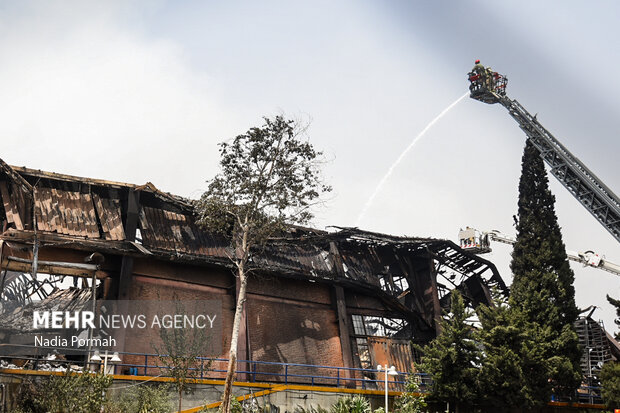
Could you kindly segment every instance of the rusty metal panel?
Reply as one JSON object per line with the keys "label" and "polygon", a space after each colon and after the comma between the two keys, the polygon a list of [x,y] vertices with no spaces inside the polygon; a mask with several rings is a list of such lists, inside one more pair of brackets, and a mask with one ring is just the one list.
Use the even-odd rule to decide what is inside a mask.
{"label": "rusty metal panel", "polygon": [[0,181],[0,194],[8,223],[12,223],[17,230],[32,229],[32,194],[23,186],[9,180],[10,181]]}
{"label": "rusty metal panel", "polygon": [[373,260],[370,254],[372,251],[372,247],[368,245],[351,245],[346,244],[338,246],[343,264],[347,267],[345,273],[347,277],[357,281],[361,281],[365,283],[378,284],[377,278],[375,276],[379,271],[374,270]]}
{"label": "rusty metal panel", "polygon": [[37,228],[42,231],[88,238],[99,238],[100,236],[96,216],[95,208],[90,194],[84,194],[77,192],[60,190],[41,187],[34,188],[35,206],[35,214],[37,218]]}
{"label": "rusty metal panel", "polygon": [[17,173],[8,165],[0,159],[0,177],[2,185],[0,187],[0,194],[8,223],[13,225],[18,230],[32,230],[32,186],[21,176]]}
{"label": "rusty metal panel", "polygon": [[[19,219],[19,216],[16,209],[13,208],[13,203],[8,191],[7,183],[3,180],[0,184],[0,191],[6,216],[8,222],[15,224],[17,229],[24,229],[21,226],[21,222]],[[16,219],[19,220],[20,225],[16,224]]]}
{"label": "rusty metal panel", "polygon": [[139,214],[141,233],[143,237],[143,244],[146,248],[150,248],[194,255],[227,257],[228,242],[208,234],[197,225],[192,215],[179,213],[163,209],[143,206]]}
{"label": "rusty metal panel", "polygon": [[93,194],[92,199],[96,209],[103,232],[104,239],[109,240],[125,240],[125,232],[123,227],[120,201],[117,199],[113,199],[103,198],[96,194]]}
{"label": "rusty metal panel", "polygon": [[278,243],[266,246],[261,254],[255,258],[256,264],[263,267],[272,268],[277,268],[284,271],[289,271],[307,275],[322,276],[332,276],[333,264],[327,257],[330,256],[326,250],[317,245],[309,244],[299,245]]}
{"label": "rusty metal panel", "polygon": [[[395,366],[397,371],[409,373],[415,371],[415,368],[411,342],[407,340],[401,340],[382,337],[368,337],[368,343],[371,355],[371,360],[375,363],[373,367],[377,365],[386,366]],[[401,381],[403,377],[397,376],[388,376],[388,380],[397,380]],[[379,374],[379,379],[383,378],[383,374]],[[381,383],[380,387],[383,387]]]}

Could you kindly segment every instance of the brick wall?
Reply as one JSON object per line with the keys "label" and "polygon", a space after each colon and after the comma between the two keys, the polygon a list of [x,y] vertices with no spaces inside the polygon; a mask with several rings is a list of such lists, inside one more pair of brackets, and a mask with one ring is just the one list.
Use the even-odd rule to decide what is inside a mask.
{"label": "brick wall", "polygon": [[[336,312],[332,304],[329,287],[323,284],[283,279],[269,280],[259,279],[251,283],[246,304],[248,322],[249,344],[252,360],[333,366],[343,366]],[[259,365],[256,366],[259,372],[271,374],[256,374],[256,380],[283,381],[284,369],[279,366]],[[321,369],[301,367],[289,367],[288,374],[324,376],[333,376],[336,372]],[[311,379],[300,377],[289,377],[289,382],[310,383]],[[331,380],[319,380],[314,383],[335,383]]]}
{"label": "brick wall", "polygon": [[[218,338],[221,342],[221,353],[215,355],[205,354],[205,356],[227,357],[234,314],[234,299],[227,289],[208,285],[192,284],[174,280],[155,278],[134,274],[130,299],[135,300],[220,300],[223,331],[222,336]],[[157,330],[145,329],[135,331],[125,338],[125,351],[139,353],[155,353],[163,347]],[[124,363],[143,365],[145,361],[143,356],[134,356],[126,355],[123,359]],[[147,372],[151,375],[160,375],[159,369],[149,368]],[[223,377],[223,373],[211,372],[208,377]],[[159,364],[157,360],[149,360],[150,365]],[[219,369],[224,369],[221,363],[212,367]],[[139,367],[138,374],[144,374],[144,368]],[[203,279],[209,279],[207,273]],[[230,281],[235,282],[231,275]]]}
{"label": "brick wall", "polygon": [[[244,340],[248,339],[247,353],[240,353],[238,358],[259,361],[335,366],[343,366],[343,361],[336,307],[333,301],[333,293],[331,285],[281,277],[257,276],[250,279],[246,304],[247,332],[240,339],[240,350],[244,348]],[[166,263],[150,260],[137,260],[134,271],[131,299],[152,300],[170,300],[175,297],[181,300],[201,300],[220,299],[222,304],[223,335],[221,339],[221,358],[227,358],[234,315],[235,301],[235,278],[226,270]],[[126,338],[126,351],[141,353],[156,353],[155,348],[160,339],[158,334],[152,330],[146,330]],[[256,364],[252,366],[243,363],[238,367],[256,372],[256,374],[242,375],[240,380],[283,381],[284,369],[280,366]],[[346,292],[346,298],[349,315],[362,308],[382,313],[386,308],[374,297]],[[289,367],[288,375],[336,376],[335,370],[300,367]],[[144,357],[127,355],[124,361],[144,365]],[[289,377],[289,382],[310,383],[310,378]],[[335,384],[335,380],[319,379],[314,384]],[[220,362],[211,367],[221,370],[227,369],[225,363]],[[207,377],[221,378],[225,374],[212,372]],[[155,369],[149,369],[148,374],[161,374]],[[143,368],[138,372],[143,375]]]}

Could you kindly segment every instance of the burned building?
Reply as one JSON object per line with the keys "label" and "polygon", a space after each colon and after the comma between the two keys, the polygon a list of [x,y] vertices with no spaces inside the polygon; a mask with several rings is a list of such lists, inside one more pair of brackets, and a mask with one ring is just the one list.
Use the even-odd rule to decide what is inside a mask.
{"label": "burned building", "polygon": [[[238,356],[242,380],[281,380],[283,365],[266,363],[291,363],[316,366],[367,368],[386,363],[394,364],[399,371],[411,371],[413,358],[411,342],[426,343],[438,333],[437,321],[449,303],[450,292],[458,288],[472,305],[490,302],[490,286],[506,288],[494,265],[486,260],[463,250],[449,240],[385,235],[352,228],[336,228],[331,232],[292,227],[286,236],[272,241],[253,256],[253,263],[260,270],[250,279],[241,330]],[[73,288],[94,291],[99,300],[217,300],[221,303],[222,331],[221,354],[214,355],[224,358],[229,345],[238,284],[230,258],[232,252],[226,240],[207,233],[197,225],[193,201],[159,191],[153,184],[137,185],[71,176],[7,165],[0,159],[0,224],[2,228],[0,255],[2,300],[15,299],[25,305],[34,300],[45,300],[69,279]],[[124,365],[145,364],[142,354],[154,353],[148,336],[129,335],[123,337]]]}

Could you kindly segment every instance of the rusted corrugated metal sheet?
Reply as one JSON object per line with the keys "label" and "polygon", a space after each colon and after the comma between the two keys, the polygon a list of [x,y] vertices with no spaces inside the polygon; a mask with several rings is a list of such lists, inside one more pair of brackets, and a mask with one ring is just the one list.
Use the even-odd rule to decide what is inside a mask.
{"label": "rusted corrugated metal sheet", "polygon": [[[371,355],[371,359],[374,364],[389,367],[394,366],[398,372],[408,373],[415,372],[415,368],[411,342],[408,340],[401,340],[382,337],[368,337],[368,343]],[[388,381],[404,381],[407,377],[388,375]],[[384,379],[384,372],[379,372],[377,379],[380,380]],[[383,382],[377,382],[378,388],[384,388]],[[399,386],[389,385],[390,389],[400,388],[405,386]]]}
{"label": "rusted corrugated metal sheet", "polygon": [[0,184],[0,193],[2,197],[3,204],[8,224],[9,223],[14,224],[16,229],[23,230],[24,228],[22,217],[19,206],[23,205],[23,201],[19,198],[19,191],[9,192],[9,185],[3,180]]}
{"label": "rusted corrugated metal sheet", "polygon": [[143,206],[140,212],[140,228],[143,239],[143,244],[146,248],[195,255],[227,257],[228,245],[226,241],[213,236],[198,227],[193,216],[158,208]]}
{"label": "rusted corrugated metal sheet", "polygon": [[[140,186],[10,167],[0,160],[0,195],[8,226],[20,231],[32,229],[32,197],[34,193],[37,231],[77,238],[71,242],[88,242],[125,241],[123,214],[128,215],[128,195],[139,191],[139,225],[144,251],[153,251],[162,258],[187,260],[230,265],[231,247],[227,240],[208,233],[197,224],[193,201],[163,193],[150,183]],[[292,227],[288,235],[253,251],[252,264],[258,269],[283,275],[332,280],[338,279],[368,288],[381,288],[380,280],[389,268],[404,277],[417,279],[412,260],[432,260],[463,275],[459,281],[473,277],[481,277],[484,283],[494,282],[503,287],[503,282],[496,269],[490,262],[466,252],[450,241],[427,238],[399,237],[364,231],[354,228],[343,228],[331,233]],[[28,181],[37,183],[35,190]],[[142,251],[134,246],[130,250]]]}
{"label": "rusted corrugated metal sheet", "polygon": [[291,272],[296,272],[314,276],[320,276],[330,278],[335,277],[334,265],[329,253],[318,245],[307,243],[309,244],[299,245],[278,243],[273,245],[267,245],[255,259],[255,263],[258,267],[277,268]]}
{"label": "rusted corrugated metal sheet", "polygon": [[368,342],[371,353],[371,358],[374,363],[383,366],[387,364],[389,366],[394,365],[399,372],[413,372],[415,369],[411,342],[408,340],[403,340],[380,337],[368,337]]}
{"label": "rusted corrugated metal sheet", "polygon": [[367,245],[352,245],[348,243],[344,246],[339,247],[342,261],[345,266],[345,275],[349,278],[355,280],[378,285],[378,281],[376,276],[380,271],[373,259],[374,247]]}
{"label": "rusted corrugated metal sheet", "polygon": [[93,193],[93,200],[100,221],[104,239],[109,240],[125,240],[125,232],[123,227],[122,216],[120,201],[116,199],[103,198]]}
{"label": "rusted corrugated metal sheet", "polygon": [[41,231],[54,232],[61,234],[89,238],[100,238],[100,236],[95,209],[91,195],[71,191],[67,191],[51,188],[38,187],[34,189],[35,197],[35,213],[37,220],[37,229]]}
{"label": "rusted corrugated metal sheet", "polygon": [[14,225],[17,230],[31,229],[32,219],[32,186],[22,177],[3,161],[0,158],[0,195],[2,199],[2,203],[8,223]]}

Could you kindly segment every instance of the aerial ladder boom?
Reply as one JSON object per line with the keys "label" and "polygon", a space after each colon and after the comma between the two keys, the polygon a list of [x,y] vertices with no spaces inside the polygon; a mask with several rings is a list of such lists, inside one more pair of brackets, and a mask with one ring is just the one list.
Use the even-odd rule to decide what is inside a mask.
{"label": "aerial ladder boom", "polygon": [[[511,245],[515,245],[515,239],[496,230],[481,232],[473,228],[467,227],[466,229],[459,232],[459,239],[461,248],[477,254],[484,254],[492,251],[491,246],[491,241],[499,242]],[[607,260],[604,256],[589,250],[584,252],[576,252],[567,250],[566,252],[569,260],[583,264],[585,266],[591,267],[606,271],[616,275],[620,275],[620,265]]]}
{"label": "aerial ladder boom", "polygon": [[558,180],[612,235],[620,243],[620,198],[609,188],[589,169],[537,121],[536,115],[532,116],[518,101],[509,99],[506,95],[507,77],[489,70],[485,73],[469,72],[471,98],[490,104],[499,103],[506,108],[525,133],[530,141],[539,151],[544,161],[549,165],[551,174],[555,176]]}

